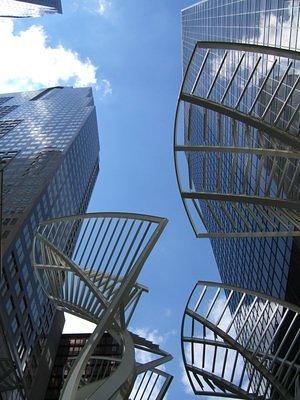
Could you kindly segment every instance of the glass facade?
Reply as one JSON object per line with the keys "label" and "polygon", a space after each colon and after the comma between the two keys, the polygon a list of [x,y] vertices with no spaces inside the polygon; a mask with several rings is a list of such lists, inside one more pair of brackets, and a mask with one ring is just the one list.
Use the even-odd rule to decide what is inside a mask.
{"label": "glass facade", "polygon": [[61,0],[2,0],[0,6],[0,17],[37,17],[47,13],[62,13]]}
{"label": "glass facade", "polygon": [[[62,314],[56,312],[39,285],[31,265],[32,239],[38,222],[50,218],[85,212],[98,173],[99,151],[97,120],[91,88],[56,87],[39,91],[0,95],[0,150],[1,159],[5,161],[3,193],[2,255],[3,269],[0,288],[0,308],[2,325],[15,366],[21,378],[26,398],[41,399],[45,394],[36,389],[45,390],[49,377],[64,321]],[[0,393],[4,399],[13,399],[14,393]],[[68,243],[67,253],[72,251],[74,235]],[[1,114],[3,107],[8,112]]]}
{"label": "glass facade", "polygon": [[[300,14],[299,0],[290,1],[284,0],[236,0],[230,2],[223,0],[202,1],[182,11],[183,69],[184,73],[196,42],[197,41],[217,41],[238,42],[300,50],[299,22]],[[230,284],[263,292],[299,304],[299,289],[295,283],[297,279],[296,256],[299,252],[299,239],[288,237],[260,237],[262,238],[247,237],[243,238],[212,239],[211,242],[220,273],[222,281]],[[190,143],[198,145],[216,145],[221,134],[224,145],[233,146],[231,132],[236,131],[237,142],[242,144],[249,128],[244,124],[206,109],[195,105],[189,105],[190,109],[185,104],[185,119],[189,118],[189,133]],[[220,182],[214,182],[220,159],[215,153],[206,158],[205,170],[207,190],[213,192],[217,183],[223,192],[234,191],[239,192],[246,164],[244,155],[239,155],[234,176],[229,175],[234,158],[229,153],[223,162]],[[265,180],[261,180],[260,187],[254,188],[253,182],[259,168],[259,157],[255,156],[252,159],[252,169],[246,190],[248,194],[265,190],[266,181],[270,174],[269,166],[264,164]],[[201,156],[195,154],[191,159],[191,176],[196,190],[201,191],[204,172]],[[237,78],[243,83],[248,79],[249,69],[254,65],[249,54],[244,60],[244,73]],[[215,224],[204,204],[199,200],[205,221],[212,231],[216,230]],[[207,92],[211,84],[210,76],[214,70],[214,64],[209,62],[206,69],[207,82],[199,90]],[[237,83],[230,88],[228,96],[232,101],[237,100],[241,89]],[[225,220],[225,212],[230,213],[230,205],[224,212],[216,200],[212,206],[220,218]],[[228,72],[226,68],[234,69],[235,63],[234,54],[229,54],[225,64],[224,79]],[[264,108],[276,84],[276,75],[274,71],[274,86],[266,89],[265,105],[263,100],[256,107]],[[279,160],[278,170],[274,177],[270,191],[277,187],[282,165]],[[218,90],[224,92],[224,87],[216,86],[216,92],[212,94],[212,98],[218,98]],[[295,82],[296,74],[293,70],[293,76],[289,75],[287,81]],[[257,131],[251,128],[252,137],[258,137]],[[295,187],[294,195],[299,197],[299,188]],[[219,61],[218,50],[212,52]],[[247,107],[247,98],[241,107]],[[299,133],[299,120],[295,129]],[[299,186],[299,178],[293,184]],[[196,78],[197,68],[192,71]],[[237,219],[237,225],[244,221]],[[262,79],[265,71],[261,71]],[[290,165],[293,170],[296,165]],[[210,143],[208,137],[212,138]]]}

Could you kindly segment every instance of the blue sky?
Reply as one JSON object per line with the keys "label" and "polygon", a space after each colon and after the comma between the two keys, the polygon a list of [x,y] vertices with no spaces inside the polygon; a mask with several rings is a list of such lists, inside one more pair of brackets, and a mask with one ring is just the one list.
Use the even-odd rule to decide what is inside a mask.
{"label": "blue sky", "polygon": [[89,0],[64,0],[63,5],[64,14],[14,22],[14,29],[7,25],[3,28],[13,47],[17,43],[24,48],[24,42],[33,44],[25,48],[30,62],[27,67],[24,60],[23,78],[12,75],[11,69],[1,70],[0,86],[2,92],[45,86],[49,84],[93,84],[98,119],[100,140],[100,171],[90,205],[89,211],[126,211],[158,215],[169,218],[169,224],[148,260],[139,281],[149,287],[150,293],[144,296],[134,317],[132,326],[136,329],[158,339],[162,347],[174,354],[174,360],[166,366],[167,371],[175,375],[168,398],[175,400],[193,398],[185,390],[181,381],[182,377],[180,345],[180,327],[183,310],[189,294],[198,279],[220,280],[208,239],[196,239],[188,222],[178,191],[173,163],[172,136],[174,114],[181,76],[181,43],[180,10],[194,2],[174,0],[113,0],[109,1]]}

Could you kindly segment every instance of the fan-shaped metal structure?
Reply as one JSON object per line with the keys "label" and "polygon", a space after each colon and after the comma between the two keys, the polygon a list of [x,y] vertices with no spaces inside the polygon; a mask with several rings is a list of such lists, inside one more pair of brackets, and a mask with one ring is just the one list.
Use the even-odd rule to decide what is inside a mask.
{"label": "fan-shaped metal structure", "polygon": [[287,400],[298,399],[300,386],[300,308],[285,302],[260,293],[219,283],[199,281],[191,294],[184,313],[181,336],[183,358],[189,381],[195,394],[225,398],[250,399]]}
{"label": "fan-shaped metal structure", "polygon": [[[180,193],[191,224],[197,237],[223,237],[270,236],[300,236],[300,209],[299,196],[300,174],[300,53],[294,51],[247,44],[220,42],[197,42],[185,71],[177,105],[174,128],[174,153],[175,167]],[[184,104],[184,128],[179,130],[180,104]],[[200,220],[208,232],[201,232]]]}
{"label": "fan-shaped metal structure", "polygon": [[[34,265],[41,283],[47,295],[55,304],[57,308],[95,323],[96,327],[83,349],[70,368],[61,395],[61,400],[98,399],[129,399],[138,375],[154,369],[160,365],[170,360],[171,356],[152,343],[129,332],[127,327],[142,292],[148,290],[136,282],[143,265],[167,223],[166,219],[144,215],[120,213],[95,213],[49,220],[39,226],[35,238],[33,257]],[[121,354],[118,359],[110,360],[115,364],[111,374],[94,374],[92,380],[83,380],[83,374],[87,365],[94,357],[93,353],[102,336],[107,330],[120,346]],[[136,349],[150,353],[150,361],[138,364],[134,357]],[[172,377],[164,376],[168,384],[160,383],[165,391]],[[143,400],[141,396],[134,398]],[[149,385],[154,383],[149,379]]]}

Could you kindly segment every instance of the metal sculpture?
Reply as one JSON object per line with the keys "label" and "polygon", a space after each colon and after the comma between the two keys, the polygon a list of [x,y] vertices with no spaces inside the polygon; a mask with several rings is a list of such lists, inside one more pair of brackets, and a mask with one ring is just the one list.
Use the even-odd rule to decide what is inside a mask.
{"label": "metal sculpture", "polygon": [[190,295],[183,317],[181,335],[183,359],[189,381],[195,394],[228,398],[249,399],[288,400],[297,399],[299,395],[300,383],[300,308],[283,301],[271,297],[264,294],[219,283],[199,281]]}
{"label": "metal sculpture", "polygon": [[[299,73],[300,53],[294,51],[247,44],[220,42],[197,42],[185,71],[177,105],[174,129],[174,155],[176,175],[181,196],[188,216],[197,237],[223,238],[252,236],[257,237],[300,236],[300,210],[299,195],[300,173],[300,78]],[[180,133],[179,126],[180,104],[184,103],[184,129]],[[207,232],[201,232],[199,225],[200,220]]]}
{"label": "metal sculpture", "polygon": [[[120,213],[95,213],[50,220],[40,224],[36,233],[33,254],[33,261],[40,281],[48,297],[53,301],[57,308],[95,323],[96,327],[83,349],[70,368],[61,393],[60,400],[91,399],[127,399],[134,388],[134,384],[139,375],[149,371],[160,376],[164,382],[160,382],[154,393],[155,396],[148,399],[162,399],[171,381],[171,377],[155,368],[170,360],[171,356],[152,343],[129,332],[127,328],[141,294],[147,289],[136,282],[143,265],[167,223],[166,219],[144,215]],[[105,331],[109,332],[120,345],[122,356],[118,359],[110,360],[117,365],[114,371],[108,377],[100,373],[91,381],[85,381],[82,376],[87,364],[93,357],[94,350]],[[140,364],[135,359],[135,350],[149,352],[151,361]],[[148,387],[135,399],[146,400],[145,394],[149,395],[153,383],[151,378]]]}

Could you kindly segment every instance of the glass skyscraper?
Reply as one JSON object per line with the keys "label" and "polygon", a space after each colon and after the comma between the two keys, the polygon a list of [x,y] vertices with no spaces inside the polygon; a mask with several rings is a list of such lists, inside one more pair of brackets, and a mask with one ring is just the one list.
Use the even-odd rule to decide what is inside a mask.
{"label": "glass skyscraper", "polygon": [[[91,88],[55,87],[37,91],[0,95],[0,154],[3,171],[2,269],[0,292],[1,337],[0,342],[0,399],[43,399],[49,378],[64,322],[63,314],[56,311],[38,283],[31,264],[31,255],[33,235],[38,223],[49,218],[82,213],[86,210],[99,168],[99,146],[96,114]],[[66,245],[66,254],[71,254],[76,236],[76,225],[73,230]]]}
{"label": "glass skyscraper", "polygon": [[0,5],[0,17],[36,17],[41,16],[47,13],[62,13],[61,0],[1,0]]}
{"label": "glass skyscraper", "polygon": [[[214,0],[208,1],[204,0],[182,11],[183,72],[185,72],[196,42],[203,41],[235,42],[296,50],[300,49],[299,23],[300,13],[298,0],[289,1],[285,0],[250,0],[234,1]],[[263,292],[299,304],[299,270],[296,265],[300,249],[299,238],[287,237],[265,237],[248,237],[220,239],[216,238],[210,239],[223,282]],[[185,126],[189,126],[189,132],[184,132],[191,145],[209,145],[209,135],[223,135],[226,146],[233,145],[229,132],[236,131],[236,137],[246,138],[248,128],[253,136],[258,136],[257,129],[247,127],[243,123],[196,105],[185,105]],[[210,154],[203,165],[202,155],[193,153],[190,158],[190,177],[196,190],[200,190],[204,174],[206,175],[208,190],[214,191],[214,177],[217,169],[221,167],[222,172],[220,182],[215,183],[225,192],[231,184],[239,191],[247,159],[243,154],[236,158],[234,178],[225,174],[230,171],[234,159],[232,155],[228,154],[221,165],[221,157],[215,154]],[[246,83],[254,63],[251,54],[244,57],[244,73],[237,74],[235,83],[228,89],[227,96],[237,101],[242,86]],[[216,223],[210,216],[215,212],[222,219],[229,210],[215,201],[209,211],[200,199],[199,203],[206,227],[213,228]],[[223,65],[223,70],[217,71],[214,65],[208,62],[206,73],[223,75],[224,83],[237,64],[235,56],[230,53]],[[253,168],[245,192],[252,194],[254,177],[259,169],[265,172],[266,180],[271,176],[271,169],[267,163],[260,165],[258,156],[254,156],[251,160]],[[299,160],[288,164],[289,171],[286,181],[292,182],[295,200],[299,200],[299,169]],[[265,86],[265,99],[262,94],[256,108],[264,109],[268,103],[277,85],[275,69],[272,87]],[[284,171],[283,161],[279,159],[277,172],[273,175],[270,194],[274,188],[278,188],[281,175]],[[297,72],[291,68],[286,78],[285,88],[294,84],[298,77]],[[299,100],[299,87],[295,86],[292,108]],[[203,91],[209,91],[211,82],[208,74],[206,83],[201,82]],[[294,129],[295,135],[299,134],[299,119],[296,114]],[[212,96],[217,97],[216,91],[224,93],[225,83],[218,86]],[[195,80],[198,70],[195,62],[196,68],[191,68],[191,77]],[[254,188],[258,194],[266,184],[263,180],[260,187]],[[243,99],[239,109],[247,107],[247,99]],[[213,48],[212,53],[216,59],[220,60],[217,50]],[[266,72],[261,70],[261,76],[258,81],[264,79]],[[276,94],[284,99],[283,89]],[[254,219],[248,214],[247,220]],[[230,71],[226,70],[231,62]],[[213,140],[216,145],[218,138]],[[295,179],[290,179],[294,173]],[[242,222],[241,217],[237,222]]]}

